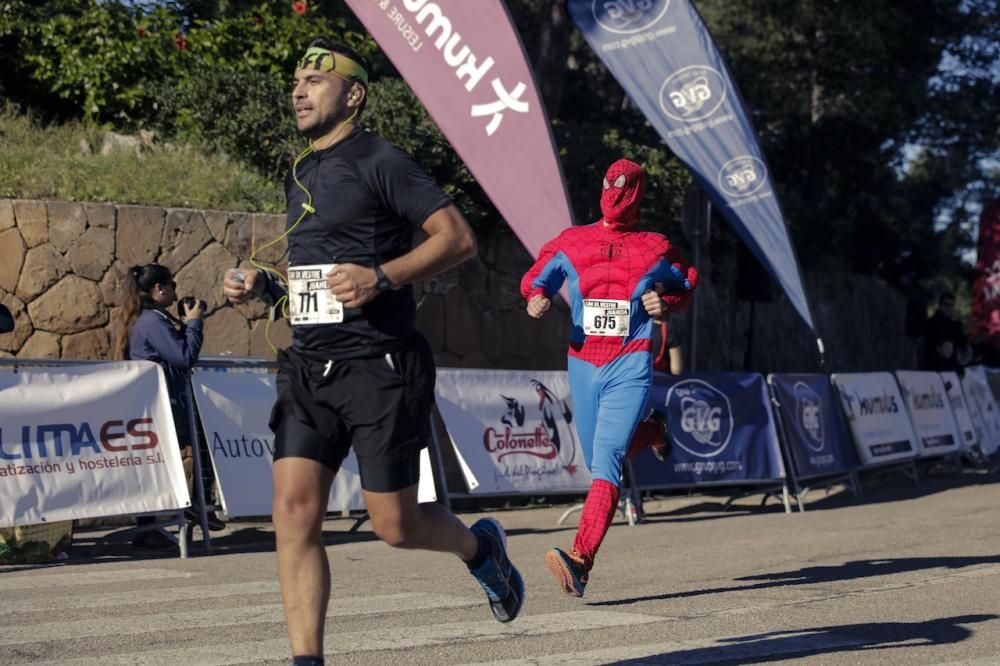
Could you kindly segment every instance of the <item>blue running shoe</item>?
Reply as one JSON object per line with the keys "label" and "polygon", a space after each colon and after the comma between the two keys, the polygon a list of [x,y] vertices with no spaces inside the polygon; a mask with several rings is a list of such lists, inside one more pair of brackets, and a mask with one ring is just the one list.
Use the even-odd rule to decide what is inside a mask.
{"label": "blue running shoe", "polygon": [[507,555],[505,533],[499,522],[491,518],[483,518],[472,525],[471,530],[477,537],[487,539],[490,545],[491,552],[480,566],[470,571],[486,592],[491,610],[496,620],[500,622],[509,622],[516,618],[522,607],[525,593],[522,577]]}
{"label": "blue running shoe", "polygon": [[582,597],[589,578],[589,573],[575,550],[568,554],[557,547],[545,553],[545,562],[547,567],[556,579],[563,591],[571,596]]}

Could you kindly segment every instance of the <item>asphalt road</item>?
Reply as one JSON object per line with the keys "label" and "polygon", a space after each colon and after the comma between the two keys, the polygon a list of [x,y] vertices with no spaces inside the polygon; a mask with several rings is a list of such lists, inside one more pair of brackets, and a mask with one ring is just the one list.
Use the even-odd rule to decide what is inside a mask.
{"label": "asphalt road", "polygon": [[[507,529],[510,551],[529,589],[523,615],[508,626],[493,621],[480,589],[457,560],[449,555],[394,550],[375,540],[366,525],[351,535],[352,519],[329,520],[326,525],[334,591],[327,624],[327,664],[747,664],[751,663],[1000,665],[1000,474],[968,473],[926,477],[918,487],[899,477],[868,486],[861,502],[843,491],[811,493],[804,513],[785,514],[776,502],[759,507],[759,497],[740,500],[732,510],[723,512],[720,498],[699,495],[648,500],[648,522],[632,528],[619,516],[609,533],[583,600],[562,595],[542,563],[546,549],[571,545],[576,516],[564,527],[555,523],[566,506],[494,511]],[[155,665],[278,664],[290,662],[274,570],[273,539],[268,523],[235,522],[214,537],[215,555],[203,557],[196,542],[190,559],[131,554],[122,534],[111,533],[95,558],[93,545],[103,532],[79,531],[71,561],[50,567],[0,567],[0,664]],[[481,514],[459,514],[470,524]]]}

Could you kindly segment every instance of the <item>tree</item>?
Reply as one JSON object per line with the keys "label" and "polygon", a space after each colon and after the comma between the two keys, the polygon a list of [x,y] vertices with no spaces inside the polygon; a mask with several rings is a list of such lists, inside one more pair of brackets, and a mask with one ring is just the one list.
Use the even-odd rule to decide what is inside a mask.
{"label": "tree", "polygon": [[997,46],[998,17],[996,0],[943,0],[828,3],[811,0],[785,0],[781,2],[707,0],[698,3],[728,60],[748,104],[773,170],[796,244],[805,265],[846,267],[885,278],[899,288],[919,291],[929,274],[961,275],[958,254],[969,248],[970,234],[939,224],[942,213],[955,208],[954,197],[982,196],[968,185],[991,177],[981,158],[997,154],[997,101],[995,93]]}

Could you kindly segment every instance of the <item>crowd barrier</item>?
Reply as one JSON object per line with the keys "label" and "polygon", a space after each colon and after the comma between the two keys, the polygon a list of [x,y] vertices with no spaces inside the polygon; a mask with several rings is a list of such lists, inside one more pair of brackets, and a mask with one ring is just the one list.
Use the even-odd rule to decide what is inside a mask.
{"label": "crowd barrier", "polygon": [[187,558],[184,509],[191,505],[163,372],[157,364],[143,361],[106,362],[0,359],[0,527],[5,527],[121,515],[154,515],[160,520],[134,529],[138,532],[173,525],[178,526],[180,555]]}
{"label": "crowd barrier", "polygon": [[[710,373],[655,377],[653,399],[669,413],[674,451],[665,463],[642,451],[626,468],[624,498],[630,525],[642,519],[642,492],[675,489],[730,489],[732,498],[749,494],[781,497],[786,512],[803,507],[809,489],[839,483],[861,496],[860,473],[902,470],[918,480],[918,462],[939,462],[975,450],[988,457],[1000,449],[1000,413],[992,387],[1000,388],[1000,372],[976,366],[963,374],[901,371],[896,373],[796,374]],[[95,362],[0,359],[0,527],[116,515],[155,514],[178,526],[181,557],[186,557],[190,526],[182,512],[193,504],[187,492],[162,370],[149,362]],[[438,369],[437,406],[443,429],[431,415],[432,444],[422,458],[420,500],[450,502],[454,497],[583,495],[591,484],[574,426],[574,409],[565,372],[444,369]],[[176,409],[186,409],[191,430],[186,437],[195,445],[195,501],[205,552],[212,552],[206,512],[210,509],[200,462],[210,463],[219,507],[231,518],[271,515],[273,438],[267,423],[275,394],[273,364],[255,359],[227,358],[203,359],[190,375],[190,389]],[[351,455],[336,478],[327,506],[330,512],[364,511],[356,460]],[[441,452],[447,448],[458,469],[447,483]]]}

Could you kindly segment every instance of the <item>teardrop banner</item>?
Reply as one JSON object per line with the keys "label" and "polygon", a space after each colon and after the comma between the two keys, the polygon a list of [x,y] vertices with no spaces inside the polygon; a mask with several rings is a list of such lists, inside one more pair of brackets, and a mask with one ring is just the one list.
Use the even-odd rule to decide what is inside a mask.
{"label": "teardrop banner", "polygon": [[411,88],[505,220],[532,255],[536,256],[542,245],[572,223],[572,214],[548,119],[521,42],[503,0],[345,0]]}
{"label": "teardrop banner", "polygon": [[815,330],[798,265],[766,162],[734,81],[701,16],[688,0],[567,0],[568,12],[585,39],[672,151],[688,167],[696,181],[755,256],[781,286],[799,315],[811,329]]}

